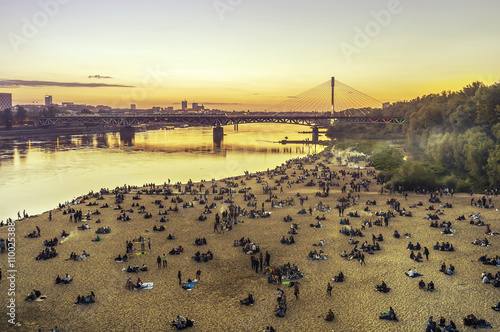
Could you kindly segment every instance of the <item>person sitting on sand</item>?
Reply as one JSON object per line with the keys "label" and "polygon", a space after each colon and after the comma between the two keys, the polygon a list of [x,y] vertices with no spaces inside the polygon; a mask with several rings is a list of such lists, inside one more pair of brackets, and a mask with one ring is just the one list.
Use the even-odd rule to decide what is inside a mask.
{"label": "person sitting on sand", "polygon": [[143,266],[138,270],[143,271],[147,271],[148,269],[146,265],[147,264],[143,264]]}
{"label": "person sitting on sand", "polygon": [[139,267],[137,266],[128,266],[127,270],[125,271],[129,272],[133,272],[137,273],[139,271]]}
{"label": "person sitting on sand", "polygon": [[29,300],[33,301],[37,299],[41,296],[41,292],[39,290],[35,290],[35,289],[24,299],[27,301],[31,301]]}
{"label": "person sitting on sand", "polygon": [[422,280],[421,279],[419,283],[418,286],[419,284],[419,289],[425,289],[426,285],[424,281]]}
{"label": "person sitting on sand", "polygon": [[430,281],[427,286],[427,291],[433,291],[434,289],[434,285],[433,281]]}
{"label": "person sitting on sand", "polygon": [[184,328],[192,327],[194,323],[194,320],[190,320],[189,318],[185,318],[181,316],[177,316],[177,319],[173,321],[172,321],[171,325],[172,327],[176,327],[179,330],[186,329]]}
{"label": "person sitting on sand", "polygon": [[387,291],[387,286],[383,280],[381,285],[376,285],[376,289],[377,291],[386,293]]}
{"label": "person sitting on sand", "polygon": [[344,280],[344,276],[342,272],[341,273],[340,271],[338,276],[334,276],[333,281],[338,282],[343,282]]}
{"label": "person sitting on sand", "polygon": [[407,274],[409,277],[414,277],[414,273],[412,269],[410,268]]}
{"label": "person sitting on sand", "polygon": [[253,295],[250,293],[249,293],[247,298],[246,298],[242,300],[240,300],[240,304],[245,305],[253,305],[254,301]]}
{"label": "person sitting on sand", "polygon": [[66,275],[64,279],[61,281],[65,284],[69,284],[72,280],[72,279],[70,275],[66,273]]}
{"label": "person sitting on sand", "polygon": [[384,319],[398,321],[397,317],[396,316],[395,312],[391,306],[389,312],[381,312],[379,317],[380,319]]}
{"label": "person sitting on sand", "polygon": [[334,319],[334,314],[331,309],[329,309],[327,314],[325,318],[326,321],[333,321]]}
{"label": "person sitting on sand", "polygon": [[318,244],[314,243],[316,244],[313,244],[313,246],[324,246],[325,244],[324,240],[320,240]]}
{"label": "person sitting on sand", "polygon": [[497,302],[499,303],[495,306],[492,306],[491,308],[496,311],[500,311],[500,302]]}

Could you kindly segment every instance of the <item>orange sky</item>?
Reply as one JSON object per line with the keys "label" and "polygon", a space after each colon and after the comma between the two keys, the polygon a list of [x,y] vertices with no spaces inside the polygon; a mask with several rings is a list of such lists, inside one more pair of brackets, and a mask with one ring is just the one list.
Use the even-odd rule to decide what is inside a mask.
{"label": "orange sky", "polygon": [[[309,89],[335,76],[338,80],[383,102],[410,99],[423,94],[436,93],[446,90],[458,90],[476,80],[491,84],[499,80],[500,22],[496,17],[500,9],[499,1],[474,2],[461,0],[433,2],[429,1],[367,0],[353,2],[325,0],[308,1],[288,0],[267,1],[261,0],[201,0],[194,4],[179,0],[105,1],[87,0],[83,2],[61,0],[31,1],[5,3],[0,14],[2,33],[0,37],[0,92],[12,92],[14,103],[42,103],[46,94],[52,95],[55,103],[66,101],[95,105],[102,104],[121,107],[134,103],[140,108],[155,106],[175,106],[183,99],[225,109],[262,110]],[[65,86],[61,83],[75,83],[81,86]],[[88,88],[89,83],[102,85]]]}

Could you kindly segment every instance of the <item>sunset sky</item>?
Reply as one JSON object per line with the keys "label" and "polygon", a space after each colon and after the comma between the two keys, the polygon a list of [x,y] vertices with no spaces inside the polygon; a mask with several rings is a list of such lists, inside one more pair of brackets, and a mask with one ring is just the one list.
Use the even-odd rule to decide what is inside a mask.
{"label": "sunset sky", "polygon": [[181,100],[202,103],[209,108],[262,110],[309,89],[334,76],[340,81],[381,101],[396,101],[445,90],[458,90],[477,79],[491,85],[500,80],[500,19],[500,2],[496,0],[473,1],[459,0],[430,1],[392,0],[272,0],[108,0],[104,1],[90,0],[0,0],[0,92],[13,93],[13,104],[42,103],[44,95],[52,94],[54,103],[69,101],[93,105],[128,106],[134,102],[140,109],[155,106],[178,106]]}

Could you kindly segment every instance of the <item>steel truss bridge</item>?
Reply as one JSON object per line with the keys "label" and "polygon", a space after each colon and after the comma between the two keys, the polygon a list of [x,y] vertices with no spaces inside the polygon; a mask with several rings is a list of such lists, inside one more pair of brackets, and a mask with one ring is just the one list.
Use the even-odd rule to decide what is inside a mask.
{"label": "steel truss bridge", "polygon": [[235,125],[253,123],[278,123],[302,125],[316,127],[327,127],[333,124],[348,123],[383,124],[403,124],[406,119],[399,117],[346,116],[304,113],[305,114],[258,114],[246,115],[208,114],[155,114],[133,115],[89,115],[44,117],[38,118],[38,127],[47,127],[57,125],[109,126],[114,127],[130,127],[146,124],[166,124],[179,123],[194,126],[203,126],[220,127],[230,125]]}

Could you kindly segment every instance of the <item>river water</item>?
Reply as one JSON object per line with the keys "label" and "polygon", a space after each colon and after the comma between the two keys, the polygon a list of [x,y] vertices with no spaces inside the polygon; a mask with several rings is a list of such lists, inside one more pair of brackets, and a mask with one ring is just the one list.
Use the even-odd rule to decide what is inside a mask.
{"label": "river water", "polygon": [[310,135],[297,133],[309,129],[305,126],[277,124],[241,124],[237,132],[231,126],[224,127],[225,136],[220,148],[213,144],[212,129],[199,127],[159,130],[136,133],[132,144],[125,144],[117,133],[90,135],[63,136],[33,141],[3,141],[0,147],[0,221],[10,217],[16,220],[18,211],[32,215],[41,213],[56,207],[60,203],[71,200],[92,190],[97,191],[103,188],[113,188],[124,185],[142,185],[148,183],[162,184],[170,179],[171,183],[217,179],[244,174],[245,171],[254,172],[273,168],[289,159],[303,156],[322,151],[322,146],[299,144],[282,145],[274,142],[285,139],[294,140],[310,139]]}

